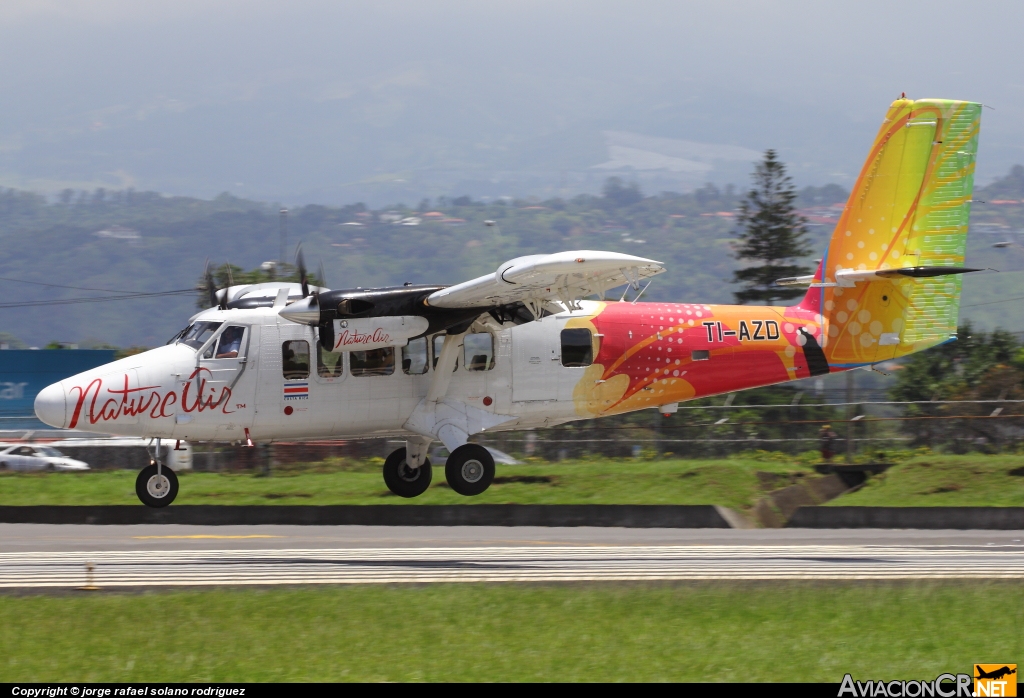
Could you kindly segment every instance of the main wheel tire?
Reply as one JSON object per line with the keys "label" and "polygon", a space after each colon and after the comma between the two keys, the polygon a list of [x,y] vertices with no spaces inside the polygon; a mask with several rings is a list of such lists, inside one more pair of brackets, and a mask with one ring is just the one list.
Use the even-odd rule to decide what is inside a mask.
{"label": "main wheel tire", "polygon": [[413,498],[425,492],[431,483],[432,477],[432,468],[427,458],[419,468],[410,468],[406,461],[406,448],[400,448],[390,454],[385,461],[383,468],[383,477],[386,485],[392,493],[405,498]]}
{"label": "main wheel tire", "polygon": [[449,485],[455,492],[467,496],[472,496],[480,494],[488,488],[493,480],[495,473],[494,459],[486,448],[477,444],[464,444],[453,451],[448,457],[445,468],[446,479]]}
{"label": "main wheel tire", "polygon": [[178,480],[175,473],[166,465],[161,466],[161,474],[157,474],[157,465],[151,464],[139,472],[136,482],[136,493],[142,503],[149,507],[156,508],[166,507],[174,501],[179,490]]}

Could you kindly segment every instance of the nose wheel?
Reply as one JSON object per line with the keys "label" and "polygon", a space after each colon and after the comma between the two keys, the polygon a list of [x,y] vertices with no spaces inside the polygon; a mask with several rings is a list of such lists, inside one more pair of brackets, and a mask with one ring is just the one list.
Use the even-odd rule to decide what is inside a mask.
{"label": "nose wheel", "polygon": [[149,507],[158,508],[166,507],[175,500],[179,488],[175,472],[165,465],[161,465],[158,472],[158,466],[154,463],[140,471],[136,481],[136,493],[142,503]]}
{"label": "nose wheel", "polygon": [[448,457],[445,468],[446,479],[449,485],[455,492],[467,496],[479,495],[488,488],[493,480],[495,473],[494,459],[486,448],[477,444],[464,444],[453,451]]}
{"label": "nose wheel", "polygon": [[401,448],[392,452],[385,461],[383,469],[383,475],[385,483],[391,492],[401,497],[410,498],[418,496],[427,490],[432,480],[432,470],[429,459],[424,459],[424,463],[417,468],[411,468],[407,463],[407,448]]}

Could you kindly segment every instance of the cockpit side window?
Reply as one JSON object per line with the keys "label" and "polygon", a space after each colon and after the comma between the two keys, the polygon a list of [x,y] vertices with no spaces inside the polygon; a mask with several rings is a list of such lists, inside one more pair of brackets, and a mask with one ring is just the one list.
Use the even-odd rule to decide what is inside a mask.
{"label": "cockpit side window", "polygon": [[214,358],[218,359],[239,357],[242,350],[242,342],[245,331],[245,327],[235,326],[229,326],[222,331],[218,343]]}
{"label": "cockpit side window", "polygon": [[184,331],[179,342],[183,343],[198,351],[210,338],[217,330],[221,326],[222,322],[196,322]]}

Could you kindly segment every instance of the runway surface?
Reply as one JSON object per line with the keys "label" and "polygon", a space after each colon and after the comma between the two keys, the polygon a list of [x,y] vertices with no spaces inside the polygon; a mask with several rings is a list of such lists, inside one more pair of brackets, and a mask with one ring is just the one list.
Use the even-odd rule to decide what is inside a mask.
{"label": "runway surface", "polygon": [[105,588],[169,586],[511,581],[785,579],[1024,578],[1024,535],[1014,531],[887,531],[853,530],[819,531],[774,530],[425,527],[313,527],[291,526],[217,527],[164,526],[57,526],[0,524],[0,588],[75,588],[86,584],[86,564],[93,564],[93,584]]}

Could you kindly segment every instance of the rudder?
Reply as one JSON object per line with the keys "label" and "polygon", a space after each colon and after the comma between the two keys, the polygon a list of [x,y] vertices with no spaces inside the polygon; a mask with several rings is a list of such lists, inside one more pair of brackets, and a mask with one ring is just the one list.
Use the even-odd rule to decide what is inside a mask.
{"label": "rudder", "polygon": [[831,239],[802,307],[820,314],[824,332],[823,350],[830,365],[838,367],[869,364],[916,352],[949,340],[956,332],[964,257],[982,105],[964,101],[899,99],[891,105]]}

